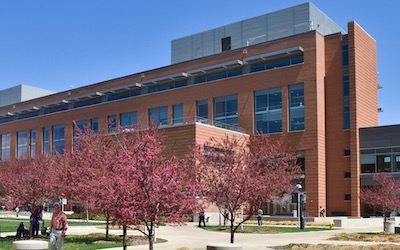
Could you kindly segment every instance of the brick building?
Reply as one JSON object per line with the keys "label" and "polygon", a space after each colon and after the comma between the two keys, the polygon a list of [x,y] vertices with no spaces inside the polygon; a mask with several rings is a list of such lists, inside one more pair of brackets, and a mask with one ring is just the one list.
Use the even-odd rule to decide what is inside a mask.
{"label": "brick building", "polygon": [[360,203],[358,197],[360,186],[360,167],[359,128],[378,125],[376,49],[375,40],[355,22],[348,22],[347,33],[311,3],[307,3],[174,40],[171,45],[171,65],[101,82],[78,88],[0,107],[1,160],[8,160],[16,158],[33,157],[37,154],[50,154],[71,147],[73,142],[73,120],[80,126],[89,125],[95,130],[104,125],[107,119],[123,126],[139,123],[144,124],[155,118],[165,132],[168,150],[179,155],[183,154],[192,142],[202,143],[211,136],[225,136],[233,133],[270,134],[289,143],[297,152],[305,170],[303,186],[307,194],[307,212],[313,216],[318,216],[319,205],[325,207],[328,215],[360,215]]}

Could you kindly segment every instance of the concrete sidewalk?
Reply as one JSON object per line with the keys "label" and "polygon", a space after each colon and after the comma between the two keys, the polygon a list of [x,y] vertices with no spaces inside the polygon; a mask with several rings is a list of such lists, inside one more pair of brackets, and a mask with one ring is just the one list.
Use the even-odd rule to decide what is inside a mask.
{"label": "concrete sidewalk", "polygon": [[[307,232],[291,233],[269,234],[247,234],[235,233],[235,243],[243,246],[243,250],[262,250],[269,249],[269,247],[286,245],[292,243],[299,244],[303,243],[310,244],[354,245],[376,245],[376,242],[360,242],[334,241],[326,240],[336,234],[344,233],[367,232],[382,232],[382,226],[376,227],[340,228],[334,230]],[[159,227],[156,232],[157,237],[168,241],[164,243],[156,243],[154,248],[158,250],[174,250],[182,248],[189,250],[205,250],[207,245],[215,243],[229,243],[231,234],[223,232],[214,232],[201,229],[197,227],[197,223],[188,223],[187,225],[177,226],[168,225]],[[67,234],[74,235],[76,234],[105,233],[105,229],[94,226],[70,226]],[[128,247],[129,250],[147,250],[149,245],[141,245]],[[122,230],[116,230],[112,229],[109,234],[122,235]],[[140,232],[133,230],[128,230],[128,235],[142,235]],[[15,235],[15,233],[2,233],[1,236],[11,235]],[[110,248],[104,250],[114,250],[121,249],[121,247],[116,248]],[[400,243],[395,244],[400,248]],[[387,243],[378,243],[381,244],[389,244]]]}
{"label": "concrete sidewalk", "polygon": [[[335,241],[326,240],[336,234],[347,232],[347,233],[362,232],[378,232],[382,231],[382,227],[364,227],[362,228],[350,228],[325,231],[307,232],[292,233],[272,234],[235,234],[235,244],[243,245],[243,250],[264,250],[269,248],[267,247],[286,245],[292,243],[324,244],[343,245],[374,245],[378,243],[374,242],[357,242]],[[168,240],[168,242],[156,244],[154,248],[158,250],[174,250],[185,247],[189,250],[195,250],[206,249],[207,244],[218,243],[229,243],[230,239],[230,233],[208,231],[197,227],[195,223],[191,223],[184,226],[162,226],[157,231],[157,237]],[[149,245],[142,245],[129,247],[127,248],[131,250],[147,250]],[[111,248],[105,250],[115,250],[121,248]],[[400,243],[398,244],[400,249]]]}

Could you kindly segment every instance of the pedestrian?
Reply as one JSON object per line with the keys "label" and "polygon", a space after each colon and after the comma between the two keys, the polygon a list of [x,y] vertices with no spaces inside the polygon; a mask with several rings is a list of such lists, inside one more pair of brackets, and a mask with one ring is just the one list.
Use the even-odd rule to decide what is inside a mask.
{"label": "pedestrian", "polygon": [[257,212],[257,215],[258,225],[262,225],[262,219],[263,211],[260,207]]}
{"label": "pedestrian", "polygon": [[320,217],[324,217],[325,210],[321,205],[320,208]]}
{"label": "pedestrian", "polygon": [[39,208],[35,208],[31,214],[30,219],[30,233],[31,237],[38,237],[39,228],[40,224],[41,219],[42,221],[41,215],[41,211],[40,213]]}
{"label": "pedestrian", "polygon": [[16,206],[15,210],[16,214],[16,218],[17,217],[19,216],[19,210],[20,212],[19,206]]}
{"label": "pedestrian", "polygon": [[[53,212],[50,224],[50,242],[51,250],[63,250],[64,240],[68,226],[67,217],[65,213],[61,211],[59,202],[55,202],[54,205],[54,212]],[[58,242],[58,249],[56,246]]]}
{"label": "pedestrian", "polygon": [[224,220],[224,225],[225,227],[228,222],[228,220],[229,214],[227,210],[225,210],[223,214]]}
{"label": "pedestrian", "polygon": [[199,227],[201,227],[201,223],[203,223],[204,227],[206,227],[205,220],[205,215],[204,211],[201,211],[199,215]]}

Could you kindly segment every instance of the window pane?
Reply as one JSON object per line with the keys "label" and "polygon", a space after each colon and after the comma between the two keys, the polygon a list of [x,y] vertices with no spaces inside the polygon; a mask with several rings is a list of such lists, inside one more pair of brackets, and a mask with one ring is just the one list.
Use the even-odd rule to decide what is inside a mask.
{"label": "window pane", "polygon": [[289,109],[290,107],[289,114],[289,120],[290,124],[289,126],[289,130],[292,131],[304,130],[304,84],[295,84],[297,85],[293,85],[289,86]]}
{"label": "window pane", "polygon": [[153,108],[149,110],[149,121],[150,123],[154,121],[155,125],[162,126],[167,126],[168,124],[168,107],[167,106],[163,107]]}
{"label": "window pane", "polygon": [[232,96],[227,96],[216,98],[214,100],[214,121],[221,123],[226,124],[237,126],[238,122],[238,112],[237,105],[238,99],[237,95],[230,95]]}
{"label": "window pane", "polygon": [[120,125],[123,127],[131,127],[136,125],[137,123],[137,112],[128,112],[126,113],[122,113],[120,116]]}
{"label": "window pane", "polygon": [[276,88],[274,89],[270,89],[258,91],[255,92],[255,112],[256,110],[255,119],[255,127],[256,133],[277,133],[282,132],[282,93],[281,88]]}
{"label": "window pane", "polygon": [[176,104],[178,105],[173,105],[173,124],[183,124],[183,104]]}
{"label": "window pane", "polygon": [[17,155],[18,159],[27,159],[28,153],[28,131],[19,131],[21,132],[17,132]]}
{"label": "window pane", "polygon": [[360,156],[361,168],[361,173],[375,173],[375,162],[376,156],[374,155],[362,155]]}
{"label": "window pane", "polygon": [[53,136],[52,140],[54,149],[53,154],[59,153],[59,154],[63,155],[64,153],[64,131],[65,133],[64,125],[55,125],[57,126],[53,126]]}
{"label": "window pane", "polygon": [[31,158],[35,158],[36,154],[36,130],[34,129],[32,129],[30,135],[30,156]]}
{"label": "window pane", "polygon": [[391,172],[391,156],[389,155],[377,155],[377,169],[378,173],[381,172]]}
{"label": "window pane", "polygon": [[395,155],[394,158],[394,172],[400,172],[400,155]]}
{"label": "window pane", "polygon": [[10,160],[10,152],[11,134],[3,134],[1,137],[2,141],[1,160],[6,161],[6,160]]}
{"label": "window pane", "polygon": [[98,132],[98,118],[95,118],[91,119],[91,130],[94,132]]}
{"label": "window pane", "polygon": [[48,156],[50,151],[50,143],[49,139],[50,133],[50,129],[48,127],[44,127],[43,130],[43,154],[44,156]]}
{"label": "window pane", "polygon": [[115,132],[117,127],[116,120],[116,115],[109,115],[108,118],[108,124],[109,132]]}
{"label": "window pane", "polygon": [[198,119],[197,120],[201,122],[207,122],[208,116],[208,100],[206,99],[204,100],[197,101],[197,115]]}

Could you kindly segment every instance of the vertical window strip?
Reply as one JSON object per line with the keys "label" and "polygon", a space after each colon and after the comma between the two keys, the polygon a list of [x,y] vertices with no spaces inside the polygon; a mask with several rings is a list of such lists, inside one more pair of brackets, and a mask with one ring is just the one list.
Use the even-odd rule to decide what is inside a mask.
{"label": "vertical window strip", "polygon": [[20,131],[18,132],[17,133],[17,155],[18,159],[27,159],[28,153],[28,131]]}
{"label": "vertical window strip", "polygon": [[289,131],[300,131],[305,129],[304,122],[304,84],[302,83],[298,84],[289,86]]}
{"label": "vertical window strip", "polygon": [[6,161],[10,160],[10,156],[11,140],[11,134],[3,134],[1,137],[1,143],[2,141],[1,150],[1,160]]}
{"label": "vertical window strip", "polygon": [[55,125],[56,126],[53,126],[52,136],[53,134],[52,140],[52,144],[54,148],[53,154],[54,154],[58,153],[62,155],[64,154],[65,130],[64,125]]}

